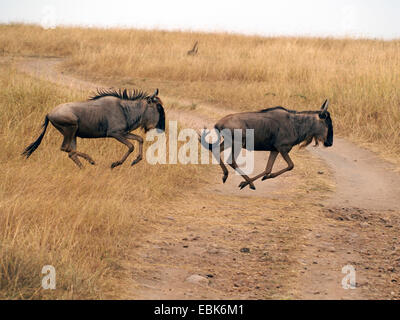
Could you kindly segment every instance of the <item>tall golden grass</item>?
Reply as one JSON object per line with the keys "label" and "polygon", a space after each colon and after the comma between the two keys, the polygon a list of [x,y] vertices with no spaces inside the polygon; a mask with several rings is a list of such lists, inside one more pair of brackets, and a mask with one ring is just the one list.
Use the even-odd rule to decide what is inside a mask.
{"label": "tall golden grass", "polygon": [[[79,149],[89,153],[98,163],[93,167],[84,162],[86,168],[79,171],[66,154],[59,150],[63,137],[51,126],[37,151],[28,160],[21,158],[21,152],[38,134],[45,114],[56,105],[68,101],[86,100],[87,95],[22,75],[3,63],[0,67],[0,141],[3,147],[0,157],[1,164],[0,177],[0,299],[38,299],[55,298],[59,299],[108,298],[111,291],[120,298],[125,294],[115,288],[116,280],[126,277],[122,264],[133,246],[137,245],[151,229],[159,211],[164,210],[168,199],[178,199],[185,190],[198,187],[205,166],[166,165],[153,166],[144,161],[132,168],[128,162],[118,169],[110,170],[109,164],[123,156],[126,148],[115,141],[103,140],[79,140]],[[56,269],[56,291],[41,289],[42,269],[43,265],[53,265]]]}
{"label": "tall golden grass", "polygon": [[[176,32],[117,29],[60,28],[45,30],[37,26],[15,25],[2,25],[0,29],[0,51],[5,55],[35,55],[68,57],[64,65],[66,69],[86,77],[105,79],[110,82],[146,86],[159,85],[162,93],[179,97],[195,99],[239,110],[252,110],[270,106],[281,105],[296,109],[317,108],[326,97],[330,99],[336,132],[370,146],[385,155],[397,158],[400,153],[400,76],[400,41],[304,38],[265,38],[257,36],[245,36],[230,34],[212,34],[188,32]],[[199,41],[199,53],[195,57],[186,54],[195,41]]]}

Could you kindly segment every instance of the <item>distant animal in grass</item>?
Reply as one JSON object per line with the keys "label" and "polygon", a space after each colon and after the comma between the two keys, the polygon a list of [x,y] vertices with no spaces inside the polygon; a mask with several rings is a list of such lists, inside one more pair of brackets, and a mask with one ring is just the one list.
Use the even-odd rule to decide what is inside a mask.
{"label": "distant animal in grass", "polygon": [[80,168],[83,166],[78,157],[83,158],[93,165],[95,164],[94,160],[87,154],[77,151],[77,137],[84,138],[113,138],[126,145],[128,150],[121,160],[112,163],[110,168],[114,168],[122,164],[134,150],[134,145],[128,140],[136,140],[139,144],[139,153],[137,157],[130,165],[134,165],[143,159],[143,138],[130,132],[141,127],[146,132],[152,129],[158,129],[165,132],[165,114],[162,101],[158,96],[158,88],[152,95],[136,90],[130,91],[126,89],[112,90],[100,90],[87,101],[66,103],[56,106],[52,111],[45,116],[42,132],[38,138],[23,151],[23,155],[28,158],[39,146],[45,134],[49,121],[64,137],[61,147],[61,151],[67,152],[69,157]]}
{"label": "distant animal in grass", "polygon": [[196,41],[192,49],[187,52],[187,55],[196,55],[198,52],[198,41]]}
{"label": "distant animal in grass", "polygon": [[[322,141],[325,147],[329,147],[333,145],[333,127],[332,122],[328,108],[328,99],[323,104],[320,110],[314,111],[302,111],[300,112],[286,109],[282,107],[276,107],[254,112],[245,112],[228,115],[217,122],[214,127],[219,133],[228,131],[228,136],[232,139],[233,130],[237,129],[242,130],[242,141],[238,141],[238,144],[231,141],[228,145],[232,147],[231,163],[230,166],[241,174],[245,181],[239,184],[240,190],[249,185],[251,189],[255,190],[254,181],[262,177],[264,182],[264,180],[274,178],[294,168],[294,164],[288,154],[294,146],[304,142],[300,147],[305,147],[313,141],[318,145],[318,141]],[[270,151],[269,157],[265,171],[255,177],[251,178],[241,172],[235,160],[239,154],[240,150],[235,150],[234,146],[240,144],[242,148],[246,148],[246,129],[254,129],[254,151]],[[204,147],[211,151],[215,148],[220,148],[220,156],[219,163],[223,172],[223,183],[228,179],[228,171],[222,160],[221,154],[226,147],[220,136],[217,142],[211,144],[205,141],[205,138],[209,132],[204,131],[202,135],[199,135],[199,139]],[[287,162],[288,166],[282,170],[272,173],[272,169],[278,154],[282,155],[283,159]]]}

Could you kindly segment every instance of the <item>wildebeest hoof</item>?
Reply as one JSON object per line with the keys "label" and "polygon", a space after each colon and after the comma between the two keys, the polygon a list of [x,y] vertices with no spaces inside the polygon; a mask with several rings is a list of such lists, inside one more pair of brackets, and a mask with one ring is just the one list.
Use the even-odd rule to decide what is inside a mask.
{"label": "wildebeest hoof", "polygon": [[95,165],[95,161],[91,160],[89,160],[89,162],[91,165]]}
{"label": "wildebeest hoof", "polygon": [[141,159],[140,157],[139,159],[135,159],[131,164],[131,166],[132,166],[138,163]]}
{"label": "wildebeest hoof", "polygon": [[262,180],[263,181],[270,178],[269,175],[267,175],[263,177]]}
{"label": "wildebeest hoof", "polygon": [[111,164],[111,169],[112,169],[122,164],[118,161]]}
{"label": "wildebeest hoof", "polygon": [[241,190],[246,187],[249,183],[245,181],[242,181],[239,185],[239,187]]}
{"label": "wildebeest hoof", "polygon": [[225,183],[228,177],[228,175],[224,175],[222,178],[223,183]]}
{"label": "wildebeest hoof", "polygon": [[246,181],[242,181],[239,185],[239,187],[241,190],[247,186],[248,184],[250,187],[250,189],[255,190],[256,190],[256,189],[253,183],[250,183]]}

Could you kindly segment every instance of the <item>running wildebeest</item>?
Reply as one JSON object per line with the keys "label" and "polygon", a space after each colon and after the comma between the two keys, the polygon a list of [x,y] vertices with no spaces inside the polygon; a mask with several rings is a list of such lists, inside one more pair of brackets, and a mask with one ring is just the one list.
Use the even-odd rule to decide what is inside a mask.
{"label": "running wildebeest", "polygon": [[76,143],[77,137],[84,138],[100,138],[111,137],[126,145],[128,150],[121,160],[112,163],[111,168],[121,165],[134,150],[134,146],[128,139],[139,141],[139,154],[131,165],[138,163],[143,158],[143,138],[138,135],[129,132],[142,127],[146,132],[152,129],[158,129],[165,132],[165,114],[162,102],[158,95],[158,89],[150,96],[143,92],[136,90],[130,91],[126,89],[117,91],[111,89],[109,90],[98,90],[96,95],[92,96],[88,101],[67,103],[59,105],[46,115],[43,126],[43,130],[38,139],[28,146],[23,153],[27,158],[35,151],[40,144],[45,134],[49,121],[52,123],[55,128],[63,134],[64,138],[61,148],[62,151],[67,152],[69,156],[81,169],[82,165],[78,157],[82,157],[94,166],[95,163],[92,158],[86,154],[76,150]]}
{"label": "running wildebeest", "polygon": [[[246,129],[254,129],[254,151],[270,151],[269,157],[265,171],[251,179],[247,175],[240,173],[245,180],[239,184],[240,190],[249,185],[251,189],[256,190],[253,182],[263,176],[262,181],[276,177],[287,171],[293,170],[294,165],[288,154],[294,146],[303,142],[302,147],[306,147],[314,140],[317,146],[319,141],[323,143],[325,147],[329,147],[333,145],[333,128],[330,114],[327,110],[328,106],[328,100],[326,100],[319,111],[305,111],[299,112],[281,107],[277,107],[266,109],[256,112],[247,112],[228,115],[217,122],[214,127],[219,132],[228,129],[232,135],[234,129],[238,129],[242,130],[242,140],[241,142],[242,148],[246,148]],[[223,141],[221,143],[220,135],[217,142],[211,144],[206,142],[205,138],[208,134],[205,130],[199,139],[204,147],[211,150],[219,145],[220,153],[224,152],[225,145]],[[271,173],[275,161],[279,153],[288,164],[287,168]],[[235,143],[231,143],[232,150],[230,166],[235,170],[240,172],[237,164],[235,160],[240,150],[234,150]],[[223,172],[223,184],[228,179],[228,171],[220,156],[219,162]]]}

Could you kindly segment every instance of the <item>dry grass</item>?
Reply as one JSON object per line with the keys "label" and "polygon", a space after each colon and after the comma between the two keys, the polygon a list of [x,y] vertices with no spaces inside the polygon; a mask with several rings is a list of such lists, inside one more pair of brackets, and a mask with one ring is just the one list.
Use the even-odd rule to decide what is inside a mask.
{"label": "dry grass", "polygon": [[[368,145],[386,156],[397,159],[400,152],[400,78],[397,73],[400,68],[400,41],[359,40],[345,39],[341,40],[327,39],[249,37],[229,34],[214,34],[112,29],[57,28],[53,30],[45,30],[39,27],[19,25],[0,26],[0,51],[4,54],[59,56],[68,57],[64,67],[85,77],[106,79],[111,84],[128,84],[150,88],[160,86],[162,93],[177,97],[195,99],[239,110],[257,109],[277,105],[282,105],[297,109],[314,108],[320,105],[325,98],[330,98],[336,132]],[[199,51],[198,56],[187,56],[187,52],[198,39]]]}
{"label": "dry grass", "polygon": [[[116,293],[116,279],[126,279],[124,260],[134,244],[140,243],[157,223],[159,212],[186,192],[200,186],[206,166],[152,166],[143,161],[135,169],[126,164],[112,172],[107,167],[126,150],[119,142],[79,140],[79,149],[90,154],[99,165],[78,171],[65,154],[59,151],[62,136],[51,127],[39,148],[27,162],[19,154],[39,133],[44,114],[58,103],[86,99],[87,95],[23,76],[4,64],[0,71],[0,140],[2,144],[0,181],[0,298],[102,298],[112,296],[124,297],[122,292]],[[114,30],[67,28],[44,30],[40,27],[20,25],[2,25],[0,29],[0,56],[67,56],[63,68],[87,78],[101,80],[114,85],[130,85],[150,90],[157,86],[163,95],[240,110],[257,109],[277,105],[300,109],[319,106],[326,97],[330,98],[336,132],[368,144],[386,156],[399,159],[400,149],[400,98],[399,57],[400,41],[344,40],[246,37],[236,35],[130,30]],[[315,182],[306,161],[299,156],[295,173],[306,178],[296,191],[296,197],[331,189],[326,181]],[[40,290],[42,265],[53,264],[57,272],[57,291]],[[200,52],[195,57],[185,54],[198,39]],[[196,109],[196,104],[189,104],[189,108]],[[192,217],[197,214],[193,208]]]}
{"label": "dry grass", "polygon": [[[80,150],[86,150],[99,164],[93,168],[85,162],[85,170],[78,170],[73,162],[59,149],[62,139],[61,135],[51,126],[39,148],[27,161],[20,156],[22,149],[38,135],[46,112],[61,102],[81,100],[87,97],[49,83],[24,76],[3,65],[0,74],[0,138],[3,150],[0,156],[0,298],[16,299],[45,298],[104,298],[111,293],[123,297],[123,292],[115,292],[116,280],[125,276],[122,264],[132,245],[139,243],[145,234],[151,231],[152,225],[168,200],[198,186],[205,166],[151,166],[145,160],[133,168],[129,166],[129,161],[122,167],[111,171],[108,166],[123,154],[126,148],[115,141],[103,140],[80,140]],[[42,266],[52,264],[57,271],[57,290],[41,290]]]}

